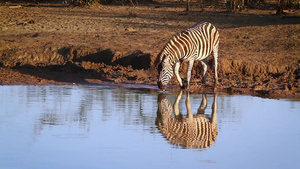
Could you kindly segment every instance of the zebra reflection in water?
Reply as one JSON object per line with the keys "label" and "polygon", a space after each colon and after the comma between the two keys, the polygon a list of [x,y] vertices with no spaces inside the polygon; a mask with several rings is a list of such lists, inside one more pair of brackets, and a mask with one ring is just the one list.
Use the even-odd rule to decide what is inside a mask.
{"label": "zebra reflection in water", "polygon": [[[167,94],[159,94],[158,99],[158,109],[157,113],[156,124],[161,132],[172,144],[186,148],[206,148],[214,145],[215,140],[216,142],[218,132],[217,123],[217,94],[214,94],[214,100],[212,106],[212,111],[211,118],[207,118],[204,114],[207,103],[207,99],[206,94],[202,94],[202,101],[197,114],[193,114],[191,108],[191,101],[189,96],[189,92],[187,92],[186,101],[186,105],[187,113],[186,118],[181,114],[178,107],[182,96],[182,90],[177,97],[173,107],[167,99]],[[175,116],[171,116],[173,111],[174,111]]]}

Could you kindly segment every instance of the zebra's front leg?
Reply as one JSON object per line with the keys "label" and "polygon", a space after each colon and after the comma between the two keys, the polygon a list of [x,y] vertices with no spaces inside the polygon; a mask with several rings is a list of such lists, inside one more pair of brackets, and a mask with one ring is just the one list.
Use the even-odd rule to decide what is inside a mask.
{"label": "zebra's front leg", "polygon": [[193,67],[194,61],[195,60],[190,60],[188,65],[187,76],[187,88],[188,90],[190,86],[191,72]]}
{"label": "zebra's front leg", "polygon": [[203,70],[202,83],[205,84],[206,83],[207,71],[207,67],[206,63],[202,60],[200,62],[203,68]]}
{"label": "zebra's front leg", "polygon": [[174,71],[174,73],[178,82],[180,87],[183,88],[185,88],[185,86],[184,86],[181,78],[179,74],[179,72],[180,64],[182,63],[178,62],[175,64]]}
{"label": "zebra's front leg", "polygon": [[181,116],[181,114],[179,110],[179,103],[182,97],[182,92],[183,94],[182,90],[181,90],[178,95],[175,101],[173,106],[174,112],[176,118]]}

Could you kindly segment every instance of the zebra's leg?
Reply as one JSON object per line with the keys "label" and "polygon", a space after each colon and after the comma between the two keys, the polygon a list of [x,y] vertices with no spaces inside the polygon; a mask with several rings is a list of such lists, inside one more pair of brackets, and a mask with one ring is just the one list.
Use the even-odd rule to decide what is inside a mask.
{"label": "zebra's leg", "polygon": [[216,46],[213,50],[214,63],[214,67],[215,81],[215,85],[218,84],[218,77],[217,73],[218,61],[218,49]]}
{"label": "zebra's leg", "polygon": [[206,63],[202,60],[200,62],[203,68],[202,81],[203,84],[207,83],[206,82],[207,72],[207,67]]}
{"label": "zebra's leg", "polygon": [[194,61],[195,60],[190,60],[188,65],[187,76],[187,88],[186,86],[187,90],[190,86],[191,72],[193,67]]}
{"label": "zebra's leg", "polygon": [[215,129],[217,129],[217,96],[218,96],[216,92],[214,95],[213,105],[212,106],[212,110],[211,123],[215,125],[216,126]]}
{"label": "zebra's leg", "polygon": [[178,95],[175,101],[173,106],[175,117],[178,118],[182,117],[182,115],[179,110],[179,103],[182,97],[182,92],[183,94],[182,90],[181,90]]}
{"label": "zebra's leg", "polygon": [[191,123],[193,119],[193,115],[191,107],[191,101],[189,95],[191,93],[187,92],[186,101],[187,114],[187,118]]}
{"label": "zebra's leg", "polygon": [[182,82],[182,80],[179,74],[179,72],[180,64],[182,63],[178,62],[175,64],[174,71],[174,73],[178,82],[180,87],[183,88],[184,88],[184,86]]}
{"label": "zebra's leg", "polygon": [[197,115],[198,114],[204,114],[205,112],[205,110],[207,106],[207,98],[206,93],[203,93],[202,96],[202,100],[199,108],[198,109]]}

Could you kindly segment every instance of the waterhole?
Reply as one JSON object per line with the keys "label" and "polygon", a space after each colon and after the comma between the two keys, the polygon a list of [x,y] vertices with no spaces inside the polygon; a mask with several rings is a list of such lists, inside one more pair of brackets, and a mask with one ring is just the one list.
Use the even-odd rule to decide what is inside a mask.
{"label": "waterhole", "polygon": [[141,168],[145,169],[168,168],[211,168],[215,169],[226,168],[238,169],[270,168],[274,169],[291,168],[299,168],[300,146],[300,101],[284,99],[276,100],[249,96],[233,95],[225,95],[221,93],[193,93],[181,92],[163,93],[152,88],[136,89],[102,86],[0,86],[0,168],[35,168],[52,169],[79,168],[127,169]]}

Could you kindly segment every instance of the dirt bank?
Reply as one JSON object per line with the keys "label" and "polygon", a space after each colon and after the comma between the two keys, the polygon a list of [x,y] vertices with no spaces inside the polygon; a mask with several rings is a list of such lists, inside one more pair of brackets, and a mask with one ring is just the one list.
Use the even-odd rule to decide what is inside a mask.
{"label": "dirt bank", "polygon": [[[135,7],[117,6],[104,6],[98,5],[85,8],[47,5],[33,6],[24,4],[20,7],[1,5],[0,10],[0,84],[33,84],[37,85],[54,84],[144,84],[155,85],[157,74],[153,63],[157,55],[165,44],[173,35],[194,24],[201,21],[211,22],[219,28],[221,37],[219,57],[219,69],[220,83],[215,90],[244,94],[263,95],[269,97],[300,97],[300,21],[299,12],[294,11],[293,15],[282,17],[272,15],[277,11],[257,10],[251,10],[241,13],[229,13],[223,8],[208,7],[203,11],[194,6],[192,11],[188,13],[184,12],[185,6],[178,4],[174,6],[166,4],[159,4]],[[193,71],[192,90],[212,90],[213,84],[212,61],[208,58],[209,67],[208,81],[206,85],[201,85],[201,66],[196,63]],[[173,80],[171,86],[177,84]]]}

